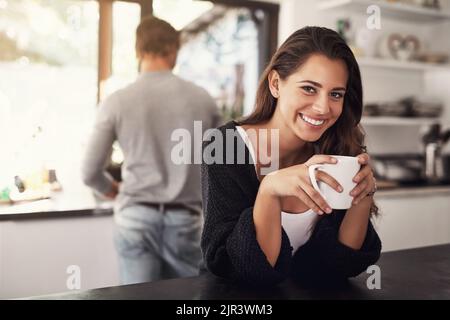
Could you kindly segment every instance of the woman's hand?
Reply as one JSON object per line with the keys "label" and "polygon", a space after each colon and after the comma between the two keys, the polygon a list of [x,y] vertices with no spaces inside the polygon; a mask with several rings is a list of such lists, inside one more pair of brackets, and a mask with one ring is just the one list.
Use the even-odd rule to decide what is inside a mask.
{"label": "woman's hand", "polygon": [[[308,166],[315,164],[323,164],[325,163],[336,164],[336,159],[328,155],[314,155],[305,163],[278,170],[264,177],[261,184],[262,188],[271,195],[279,198],[293,196],[297,197],[301,201],[308,207],[319,214],[328,213],[333,211],[320,194],[314,188],[311,184],[308,171]],[[339,183],[333,177],[322,171],[316,170],[316,179],[322,181],[330,186],[338,192],[342,192],[343,190]]]}
{"label": "woman's hand", "polygon": [[361,165],[361,169],[353,179],[353,181],[357,184],[354,189],[349,194],[354,198],[352,204],[356,205],[369,194],[376,191],[376,181],[371,167],[369,164],[370,158],[367,153],[363,153],[357,156],[358,160]]}

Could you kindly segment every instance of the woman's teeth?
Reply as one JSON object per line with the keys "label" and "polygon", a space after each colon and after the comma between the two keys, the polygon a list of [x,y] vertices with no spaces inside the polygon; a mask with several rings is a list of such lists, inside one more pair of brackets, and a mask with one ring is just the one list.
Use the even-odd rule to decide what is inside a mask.
{"label": "woman's teeth", "polygon": [[301,118],[306,122],[313,125],[318,126],[322,125],[323,124],[325,120],[317,120],[310,118],[303,114],[300,114]]}

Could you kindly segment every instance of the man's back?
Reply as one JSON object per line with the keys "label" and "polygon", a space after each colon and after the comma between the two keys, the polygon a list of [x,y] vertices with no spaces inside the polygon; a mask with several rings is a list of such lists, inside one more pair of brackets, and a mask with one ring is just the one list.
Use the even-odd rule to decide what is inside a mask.
{"label": "man's back", "polygon": [[[136,82],[108,97],[100,108],[96,127],[97,131],[104,127],[113,127],[114,134],[124,154],[124,162],[122,168],[122,182],[117,200],[117,210],[139,202],[201,204],[200,168],[198,164],[176,164],[171,158],[172,148],[180,142],[171,140],[172,133],[178,129],[187,129],[194,140],[194,121],[201,121],[203,130],[217,126],[219,122],[218,111],[213,100],[206,91],[195,85],[176,76],[169,71],[147,72],[140,75]],[[200,145],[201,141],[192,141],[192,146],[196,143]],[[96,150],[91,145],[90,150]]]}
{"label": "man's back", "polygon": [[[121,283],[126,284],[152,281],[165,278],[193,276],[197,274],[202,257],[200,247],[201,232],[203,224],[201,209],[200,161],[185,161],[180,165],[179,157],[183,158],[178,151],[192,153],[179,146],[184,144],[176,139],[180,137],[193,140],[189,144],[199,147],[194,156],[201,152],[202,131],[218,126],[220,119],[217,107],[206,91],[172,74],[180,44],[180,33],[167,22],[153,16],[143,17],[136,30],[136,56],[139,61],[140,76],[134,83],[108,97],[99,108],[83,167],[83,182],[106,197],[117,200],[114,210],[114,241],[119,260]],[[124,153],[121,185],[105,170],[105,164],[109,162],[112,145],[117,139]],[[198,130],[194,121],[201,122],[203,130]]]}

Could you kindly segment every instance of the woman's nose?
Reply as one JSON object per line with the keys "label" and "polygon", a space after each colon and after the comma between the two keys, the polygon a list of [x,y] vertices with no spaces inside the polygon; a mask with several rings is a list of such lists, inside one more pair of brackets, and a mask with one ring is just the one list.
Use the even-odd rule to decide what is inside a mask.
{"label": "woman's nose", "polygon": [[328,97],[324,96],[326,97],[318,97],[318,99],[314,102],[313,106],[313,110],[320,114],[327,114],[330,110],[328,102]]}

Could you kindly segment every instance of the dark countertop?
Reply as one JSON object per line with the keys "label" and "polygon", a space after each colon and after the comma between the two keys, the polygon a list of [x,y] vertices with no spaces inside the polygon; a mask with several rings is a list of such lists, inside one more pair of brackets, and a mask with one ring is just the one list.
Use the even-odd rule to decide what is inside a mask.
{"label": "dark countertop", "polygon": [[219,299],[230,299],[234,300],[247,299],[450,299],[450,244],[398,251],[383,253],[377,264],[381,271],[381,289],[368,290],[366,282],[370,274],[364,273],[352,279],[344,286],[325,289],[311,289],[303,288],[291,281],[287,280],[275,288],[263,290],[239,286],[209,274],[202,275],[197,277],[176,279],[124,286],[113,287],[83,291],[34,297],[29,299],[169,299],[198,300]]}
{"label": "dark countertop", "polygon": [[84,209],[62,210],[54,211],[56,210],[48,211],[38,211],[19,213],[0,213],[0,221],[17,220],[26,220],[35,219],[54,218],[74,217],[91,216],[108,216],[113,214],[113,209],[109,208],[88,208]]}

